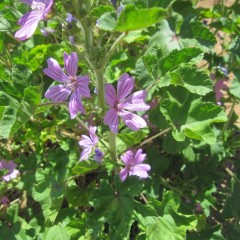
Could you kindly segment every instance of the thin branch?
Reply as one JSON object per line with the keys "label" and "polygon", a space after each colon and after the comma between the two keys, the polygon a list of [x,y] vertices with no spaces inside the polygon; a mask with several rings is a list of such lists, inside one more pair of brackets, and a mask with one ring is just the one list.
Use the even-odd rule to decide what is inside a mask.
{"label": "thin branch", "polygon": [[173,128],[169,127],[171,128],[168,128],[151,137],[142,142],[139,146],[140,147],[151,141],[156,138],[158,138],[158,137],[163,135],[171,130]]}
{"label": "thin branch", "polygon": [[42,107],[47,106],[51,105],[49,106],[53,105],[51,106],[58,105],[65,105],[68,103],[60,101],[58,102],[48,102],[42,103],[38,105],[36,106],[38,107]]}
{"label": "thin branch", "polygon": [[128,34],[124,32],[124,33],[121,34],[114,43],[109,50],[106,56],[103,60],[102,62],[102,66],[104,69],[106,65],[110,58],[114,52],[116,48],[123,39],[123,38]]}
{"label": "thin branch", "polygon": [[[88,132],[89,132],[89,129],[86,125],[80,118],[76,117],[75,118],[77,121],[81,126],[83,128]],[[64,108],[69,111],[68,107],[64,105],[63,106]]]}

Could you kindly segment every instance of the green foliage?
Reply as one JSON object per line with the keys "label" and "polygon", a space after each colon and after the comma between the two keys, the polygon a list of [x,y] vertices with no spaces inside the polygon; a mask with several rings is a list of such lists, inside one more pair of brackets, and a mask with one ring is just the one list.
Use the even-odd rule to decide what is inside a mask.
{"label": "green foliage", "polygon": [[115,26],[114,30],[124,32],[133,30],[137,30],[139,29],[148,27],[156,23],[165,18],[167,14],[166,12],[167,11],[162,8],[137,9],[134,5],[127,5],[122,11],[120,15],[117,20],[116,26]]}
{"label": "green foliage", "polygon": [[[138,211],[138,209],[144,209],[144,204],[139,208],[139,203],[135,201],[132,197],[138,194],[141,190],[143,185],[134,178],[130,178],[122,184],[117,176],[114,182],[115,188],[113,189],[111,185],[107,181],[103,180],[101,181],[100,188],[94,191],[90,199],[90,204],[94,206],[95,210],[91,217],[92,221],[108,222],[110,226],[110,235],[111,239],[128,239],[129,233],[130,228],[134,220],[138,220],[135,217],[135,211]],[[156,214],[150,209],[146,208],[145,211],[148,211],[148,215]]]}
{"label": "green foliage", "polygon": [[[54,5],[44,19],[39,21],[35,33],[24,41],[17,40],[13,34],[22,27],[17,21],[36,6],[28,6],[21,1],[2,0],[0,4],[0,206],[0,240],[41,240],[127,239],[192,240],[234,240],[239,238],[240,230],[239,224],[240,210],[239,206],[240,188],[239,156],[240,138],[239,132],[240,64],[240,10],[240,3],[236,0],[231,7],[226,1],[202,9],[201,4],[210,4],[210,1],[162,0],[123,0],[114,2],[109,0],[95,1],[84,0],[64,1],[54,1]],[[105,115],[109,109],[109,97],[104,96],[106,82],[117,88],[119,78],[124,72],[133,77],[135,83],[132,88],[122,90],[126,96],[144,89],[147,93],[146,102],[150,107],[147,111],[136,111],[120,108],[127,103],[119,100],[111,108],[118,108],[119,125],[117,134],[110,133],[109,127],[104,122]],[[54,101],[44,97],[49,86],[62,85],[73,92],[85,84],[81,78],[69,76],[68,82],[62,82],[63,72],[70,76],[76,71],[63,56],[64,51],[68,54],[76,52],[78,59],[77,76],[88,76],[91,98],[85,98],[83,92],[79,92],[85,112],[77,114],[76,118],[70,119],[68,106],[73,95]],[[131,118],[120,120],[125,110],[136,114],[146,121],[146,126],[135,132],[124,123],[131,123]],[[60,66],[52,79],[42,71],[49,66],[49,58],[55,59]],[[141,148],[143,154],[125,163],[122,156],[128,151],[135,152]],[[88,133],[89,126],[96,126],[99,141],[95,144],[94,137]],[[3,162],[13,160],[18,172],[6,169]],[[88,160],[79,161],[81,152],[89,150]],[[123,183],[119,176],[124,170],[129,174]],[[86,146],[79,146],[79,140],[87,140]],[[8,174],[13,178],[6,182],[3,177]],[[74,101],[75,108],[79,108],[80,101]],[[95,158],[103,152],[102,160]],[[143,168],[151,168],[146,173]],[[134,99],[139,104],[143,101]],[[137,110],[142,109],[137,103]],[[71,22],[69,12],[73,17]]]}

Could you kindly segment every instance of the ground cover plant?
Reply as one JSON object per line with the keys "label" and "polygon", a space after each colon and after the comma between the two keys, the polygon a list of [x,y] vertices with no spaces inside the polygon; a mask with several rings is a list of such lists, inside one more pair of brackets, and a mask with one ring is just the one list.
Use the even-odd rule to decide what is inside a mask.
{"label": "ground cover plant", "polygon": [[96,0],[1,0],[0,7],[0,203],[0,239],[17,240],[33,239],[42,240],[112,239],[191,240],[239,239],[240,231],[239,221],[240,213],[240,158],[239,154],[240,140],[239,122],[240,76],[240,1],[232,1],[226,5],[223,0],[214,5],[203,8],[199,0],[124,0],[120,1]]}

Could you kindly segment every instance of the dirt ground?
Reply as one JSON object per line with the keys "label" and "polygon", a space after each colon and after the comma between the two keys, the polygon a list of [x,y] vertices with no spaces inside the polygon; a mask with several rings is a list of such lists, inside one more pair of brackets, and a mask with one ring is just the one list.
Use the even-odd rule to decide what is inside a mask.
{"label": "dirt ground", "polygon": [[[207,8],[211,8],[213,6],[222,2],[222,0],[199,0],[199,1],[196,6],[196,7]],[[225,6],[229,7],[233,5],[236,0],[223,0]]]}

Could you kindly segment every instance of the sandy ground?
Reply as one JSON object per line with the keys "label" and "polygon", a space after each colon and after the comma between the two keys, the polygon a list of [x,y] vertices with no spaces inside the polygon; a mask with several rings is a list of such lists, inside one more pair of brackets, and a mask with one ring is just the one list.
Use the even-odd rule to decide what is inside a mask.
{"label": "sandy ground", "polygon": [[[222,0],[199,0],[199,1],[196,6],[197,7],[207,8],[211,8],[213,6],[222,2]],[[224,5],[228,7],[232,6],[234,4],[235,0],[223,0]]]}

